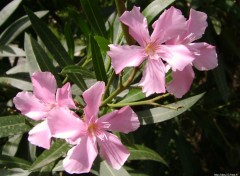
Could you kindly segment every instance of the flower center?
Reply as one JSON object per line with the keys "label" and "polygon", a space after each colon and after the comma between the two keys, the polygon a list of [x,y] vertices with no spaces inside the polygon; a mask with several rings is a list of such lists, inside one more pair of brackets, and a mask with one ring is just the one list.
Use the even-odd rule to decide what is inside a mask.
{"label": "flower center", "polygon": [[98,127],[96,123],[91,123],[90,125],[89,123],[88,130],[89,134],[96,135],[94,134],[98,131]]}
{"label": "flower center", "polygon": [[153,43],[149,43],[145,48],[146,53],[150,56],[156,55],[155,54],[156,49],[157,51],[157,45]]}
{"label": "flower center", "polygon": [[55,103],[48,103],[46,104],[45,104],[47,111],[50,111],[51,110],[59,104]]}

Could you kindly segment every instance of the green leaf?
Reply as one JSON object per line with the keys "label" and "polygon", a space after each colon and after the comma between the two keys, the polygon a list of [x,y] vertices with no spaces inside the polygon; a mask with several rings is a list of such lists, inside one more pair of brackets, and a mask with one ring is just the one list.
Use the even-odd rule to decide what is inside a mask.
{"label": "green leaf", "polygon": [[85,68],[77,65],[71,65],[64,67],[62,71],[60,72],[64,74],[72,73],[81,74],[83,76],[95,79],[95,76],[92,72]]}
{"label": "green leaf", "polygon": [[100,11],[100,7],[97,0],[80,0],[80,2],[84,11],[85,14],[88,19],[88,21],[90,24],[95,34],[106,37],[107,35],[105,26],[102,15],[101,15]]}
{"label": "green leaf", "polygon": [[91,44],[92,58],[95,74],[98,81],[105,81],[103,82],[107,83],[107,78],[105,69],[103,59],[99,48],[97,44],[97,43],[93,37],[91,37]]}
{"label": "green leaf", "polygon": [[106,54],[109,49],[108,45],[111,43],[105,38],[101,36],[94,36],[94,38],[97,42],[98,45],[100,49],[103,54],[103,56],[106,55]]}
{"label": "green leaf", "polygon": [[17,88],[21,90],[32,90],[32,84],[30,82],[20,79],[8,77],[0,77],[0,84],[4,84],[9,85],[13,87]]}
{"label": "green leaf", "polygon": [[20,135],[15,135],[11,137],[10,136],[8,140],[3,147],[2,152],[3,155],[14,156],[15,156],[16,153],[18,149],[19,144],[22,138],[22,137],[21,133]]}
{"label": "green leaf", "polygon": [[[7,45],[13,41],[16,37],[28,27],[31,25],[31,24],[28,17],[26,16],[24,16],[14,22],[7,28],[3,31],[0,37],[0,46]],[[39,17],[40,18],[46,15],[47,13],[47,11],[38,11],[40,12],[35,12],[35,15]]]}
{"label": "green leaf", "polygon": [[30,127],[25,123],[25,117],[20,115],[13,115],[9,116],[4,116],[0,117],[0,138],[14,135],[24,133],[28,131],[29,131]]}
{"label": "green leaf", "polygon": [[3,165],[9,168],[18,167],[18,168],[27,169],[30,167],[31,163],[27,161],[16,157],[4,155],[0,155],[0,165]]}
{"label": "green leaf", "polygon": [[103,161],[102,163],[101,161],[100,168],[100,176],[130,176],[130,174],[122,167],[118,170],[114,169],[105,162],[107,161]]}
{"label": "green leaf", "polygon": [[135,88],[130,89],[129,91],[123,99],[117,103],[115,104],[121,103],[125,103],[137,101],[142,99],[145,98],[145,94],[143,93],[141,89]]}
{"label": "green leaf", "polygon": [[0,57],[18,57],[25,56],[25,52],[21,49],[16,46],[12,45],[8,45],[10,46],[0,46]]}
{"label": "green leaf", "polygon": [[150,124],[153,123],[157,123],[165,121],[177,116],[181,114],[187,110],[197,102],[204,94],[204,93],[198,95],[182,100],[175,103],[170,104],[166,105],[175,108],[177,108],[177,110],[172,109],[164,107],[165,108],[161,107],[153,108],[148,110],[137,112],[137,114],[142,125]]}
{"label": "green leaf", "polygon": [[75,48],[74,43],[74,39],[71,25],[67,22],[66,24],[65,22],[64,29],[64,33],[68,49],[68,53],[73,60],[74,58],[74,50],[75,50],[74,46]]}
{"label": "green leaf", "polygon": [[0,26],[10,17],[19,5],[20,4],[22,0],[14,0],[12,1],[3,8],[0,12]]}
{"label": "green leaf", "polygon": [[143,14],[147,19],[148,24],[151,23],[154,18],[167,7],[175,1],[176,0],[155,0],[145,8],[142,13],[143,13]]}
{"label": "green leaf", "polygon": [[65,154],[66,154],[67,150],[69,150],[69,144],[62,140],[58,140],[54,142],[49,150],[45,150],[36,160],[32,165],[30,169],[31,170],[36,170],[42,168],[42,167],[47,165],[55,161],[61,157]]}
{"label": "green leaf", "polygon": [[[43,22],[35,15],[29,9],[25,8],[25,10],[28,15],[34,29],[37,33],[42,41],[54,58],[58,63],[61,67],[63,67],[74,64],[72,60],[68,54],[65,49],[60,42],[56,37],[50,30],[47,25]],[[68,75],[72,81],[78,85],[81,90],[85,90],[87,87],[84,80],[80,75],[70,74]]]}
{"label": "green leaf", "polygon": [[167,166],[168,164],[166,162],[158,153],[151,149],[144,146],[138,145],[134,145],[134,147],[130,147],[128,148],[130,152],[131,153],[129,158],[127,159],[130,160],[151,160],[159,162]]}
{"label": "green leaf", "polygon": [[31,173],[29,171],[18,168],[6,169],[8,168],[2,168],[4,169],[0,169],[0,175],[3,176],[27,176]]}
{"label": "green leaf", "polygon": [[42,47],[37,43],[37,41],[27,34],[25,34],[25,39],[24,46],[26,53],[27,62],[29,66],[29,70],[31,74],[32,73],[36,71],[50,71],[55,77],[59,86],[61,85],[61,80],[59,76],[57,71],[52,62],[52,59],[50,58],[49,57]]}

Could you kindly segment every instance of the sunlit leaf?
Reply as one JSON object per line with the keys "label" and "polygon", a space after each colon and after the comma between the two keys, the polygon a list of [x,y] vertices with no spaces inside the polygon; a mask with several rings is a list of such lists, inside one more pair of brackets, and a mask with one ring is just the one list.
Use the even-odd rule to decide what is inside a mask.
{"label": "sunlit leaf", "polygon": [[20,158],[15,157],[11,156],[4,155],[0,155],[0,165],[3,165],[9,168],[18,167],[18,168],[27,169],[30,167],[31,163],[27,161]]}
{"label": "sunlit leaf", "polygon": [[21,49],[14,45],[10,45],[6,46],[0,46],[0,57],[20,57],[25,56],[25,52]]}
{"label": "sunlit leaf", "polygon": [[0,12],[0,27],[9,17],[10,16],[11,16],[16,9],[18,7],[22,0],[14,0],[12,1],[3,8]]}
{"label": "sunlit leaf", "polygon": [[32,84],[30,82],[20,79],[8,77],[0,77],[0,84],[3,84],[11,86],[17,88],[21,90],[32,90]]}
{"label": "sunlit leaf", "polygon": [[3,147],[2,152],[3,155],[14,156],[15,156],[16,153],[18,149],[19,144],[22,138],[22,136],[23,135],[19,134],[8,138],[8,140]]}
{"label": "sunlit leaf", "polygon": [[120,103],[124,103],[137,101],[142,99],[145,98],[145,94],[143,93],[141,89],[135,88],[130,89],[129,91],[123,99],[117,103],[116,104]]}
{"label": "sunlit leaf", "polygon": [[55,77],[59,86],[61,83],[61,79],[60,79],[57,71],[53,64],[51,57],[50,59],[49,57],[42,47],[37,43],[37,41],[27,34],[25,34],[25,41],[24,46],[26,53],[27,62],[29,66],[29,70],[31,74],[32,73],[36,71],[50,71]]}
{"label": "sunlit leaf", "polygon": [[[11,24],[8,28],[3,31],[0,37],[0,46],[7,45],[13,41],[16,37],[28,27],[32,24],[30,22],[28,16],[24,16],[22,17]],[[38,11],[40,12],[35,12],[35,15],[39,17],[40,18],[44,16],[49,12],[47,11]]]}
{"label": "sunlit leaf", "polygon": [[20,115],[11,115],[9,116],[4,116],[0,117],[0,137],[5,137],[14,135],[24,133],[30,130],[30,126],[26,124],[25,119],[25,117]]}
{"label": "sunlit leaf", "polygon": [[107,161],[103,161],[102,163],[101,161],[100,168],[100,176],[130,176],[130,174],[122,167],[118,170],[115,169],[110,166],[105,162]]}
{"label": "sunlit leaf", "polygon": [[173,108],[177,108],[175,109],[177,110],[164,107],[160,107],[154,108],[148,110],[137,112],[139,119],[143,125],[162,122],[168,120],[181,114],[187,110],[199,100],[204,94],[203,93],[180,101],[170,104],[166,105]]}
{"label": "sunlit leaf", "polygon": [[68,49],[68,53],[71,58],[73,59],[74,57],[74,49],[75,51],[74,44],[74,40],[72,28],[70,24],[69,23],[65,23],[64,28],[64,33]]}
{"label": "sunlit leaf", "polygon": [[49,150],[45,150],[36,160],[32,165],[30,169],[31,170],[36,170],[42,168],[42,167],[47,165],[53,162],[61,157],[66,153],[69,148],[69,144],[62,140],[59,140],[54,142]]}
{"label": "sunlit leaf", "polygon": [[130,147],[128,148],[131,154],[129,158],[127,159],[132,160],[151,160],[159,162],[165,165],[167,165],[166,161],[156,152],[153,150],[144,146],[138,145],[133,146],[135,147]]}
{"label": "sunlit leaf", "polygon": [[176,0],[155,0],[145,8],[142,13],[143,13],[143,14],[147,19],[148,23],[151,23],[154,18],[167,7],[175,1]]}

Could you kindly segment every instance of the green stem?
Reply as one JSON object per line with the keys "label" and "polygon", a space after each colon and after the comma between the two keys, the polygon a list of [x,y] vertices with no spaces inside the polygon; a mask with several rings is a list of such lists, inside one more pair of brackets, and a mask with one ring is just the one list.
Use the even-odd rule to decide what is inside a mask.
{"label": "green stem", "polygon": [[123,103],[113,104],[106,104],[110,107],[115,108],[127,106],[134,106],[147,105],[151,105],[155,106],[168,108],[177,110],[178,108],[173,107],[166,105],[161,105],[157,103],[154,102],[158,100],[159,100],[168,96],[169,96],[169,93],[159,96],[156,97],[152,99],[142,101],[134,102]]}
{"label": "green stem", "polygon": [[105,105],[114,98],[121,92],[124,90],[130,85],[134,78],[138,69],[136,68],[134,68],[131,74],[126,82],[121,85],[107,98],[102,102],[101,106],[104,106]]}
{"label": "green stem", "polygon": [[[122,23],[121,24],[124,36],[126,40],[127,44],[132,45],[136,42],[135,41],[129,34],[128,27]],[[119,17],[126,11],[125,4],[124,5],[124,0],[115,0],[115,2],[117,10]]]}

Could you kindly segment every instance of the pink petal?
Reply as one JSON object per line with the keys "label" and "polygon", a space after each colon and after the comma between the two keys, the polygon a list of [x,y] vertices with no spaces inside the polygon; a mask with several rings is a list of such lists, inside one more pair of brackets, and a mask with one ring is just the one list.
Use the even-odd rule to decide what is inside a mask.
{"label": "pink petal", "polygon": [[118,74],[125,68],[128,67],[136,67],[140,65],[143,62],[147,55],[146,54],[145,49],[139,46],[133,46],[135,45],[130,46],[126,45],[122,46],[116,45],[111,44],[110,46],[109,44],[110,50],[107,54],[111,57],[112,65],[117,75]]}
{"label": "pink petal", "polygon": [[156,60],[150,59],[148,59],[147,63],[146,63],[142,78],[139,84],[139,86],[143,86],[142,91],[147,94],[145,95],[148,96],[154,93],[164,93],[165,91],[165,66],[160,59]]}
{"label": "pink petal", "polygon": [[154,30],[151,36],[151,41],[160,44],[175,37],[176,37],[184,32],[186,28],[186,20],[182,14],[183,13],[179,10],[173,7],[172,7],[169,9],[164,11],[161,15],[158,20],[154,22],[153,26]]}
{"label": "pink petal", "polygon": [[33,73],[32,77],[33,91],[35,96],[39,99],[45,102],[46,103],[50,103],[55,102],[55,95],[57,86],[56,81],[53,75],[49,72],[36,72],[34,73]]}
{"label": "pink petal", "polygon": [[124,107],[119,110],[114,111],[105,115],[100,118],[99,118],[98,122],[106,122],[110,123],[110,127],[107,129],[111,131],[116,131],[126,133],[130,133],[128,132],[135,131],[140,125],[140,123],[137,116],[133,110],[129,106],[125,106],[127,107]]}
{"label": "pink petal", "polygon": [[98,153],[96,144],[92,139],[92,138],[85,136],[87,137],[82,138],[81,142],[79,144],[68,151],[67,156],[63,161],[63,166],[66,171],[71,174],[76,173],[87,173],[89,172],[96,157]]}
{"label": "pink petal", "polygon": [[86,126],[80,118],[73,112],[67,109],[59,108],[55,108],[49,112],[48,117],[48,123],[52,136],[57,138],[70,139],[71,141],[75,141],[80,137],[83,135],[85,135],[87,131],[87,127]]}
{"label": "pink petal", "polygon": [[150,41],[150,37],[149,35],[147,21],[145,17],[140,13],[140,7],[135,7],[135,5],[131,11],[125,11],[120,18],[120,21],[129,27],[129,34],[142,46],[146,46],[146,44]]}
{"label": "pink petal", "polygon": [[107,139],[101,140],[97,138],[98,143],[100,147],[100,155],[109,165],[115,169],[120,169],[123,165],[129,156],[130,154],[128,150],[127,149],[116,136],[110,133],[106,132],[105,134]]}
{"label": "pink petal", "polygon": [[47,111],[43,103],[38,100],[32,93],[28,92],[20,92],[14,97],[13,101],[15,105],[16,108],[21,111],[21,113],[34,120],[41,120],[46,117],[46,113]]}
{"label": "pink petal", "polygon": [[85,117],[86,119],[84,120],[88,121],[93,117],[91,116],[97,117],[98,111],[99,111],[99,107],[101,103],[102,96],[105,90],[105,83],[101,81],[99,81],[97,82],[82,94],[84,100],[86,104],[85,108],[84,109]]}
{"label": "pink petal", "polygon": [[181,98],[182,96],[188,92],[192,84],[194,77],[194,73],[191,65],[188,66],[183,69],[185,70],[172,72],[172,79],[170,83],[166,86],[168,92],[172,94],[177,98]]}
{"label": "pink petal", "polygon": [[56,96],[56,100],[59,106],[62,107],[66,107],[75,109],[78,107],[76,107],[71,95],[71,88],[70,83],[66,83],[62,88],[58,88],[57,91]]}
{"label": "pink petal", "polygon": [[213,69],[218,66],[218,64],[217,55],[215,47],[206,43],[190,43],[192,44],[188,44],[187,46],[192,52],[196,58],[193,62],[193,65],[199,70],[203,71]]}
{"label": "pink petal", "polygon": [[48,149],[50,148],[51,138],[51,133],[48,126],[47,122],[46,120],[42,122],[37,125],[32,129],[29,132],[29,136],[28,138],[29,142],[33,144],[43,148]]}
{"label": "pink petal", "polygon": [[188,65],[192,63],[192,62],[195,58],[192,53],[186,46],[182,45],[161,45],[159,49],[158,50],[159,54],[162,58],[164,60],[170,65],[173,71],[179,70],[180,71],[181,71]]}
{"label": "pink petal", "polygon": [[193,9],[190,10],[189,20],[187,22],[187,29],[186,34],[185,32],[183,36],[180,37],[183,38],[185,40],[184,43],[190,43],[196,40],[201,38],[204,33],[205,30],[208,25],[207,22],[207,15],[203,12],[197,11]]}

